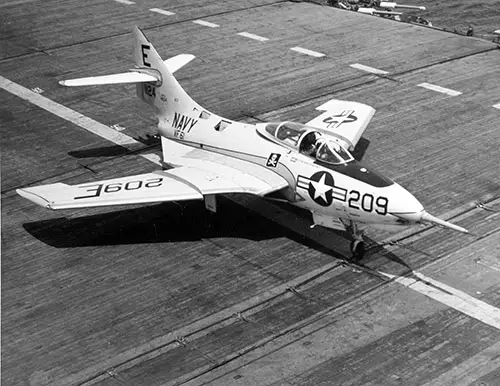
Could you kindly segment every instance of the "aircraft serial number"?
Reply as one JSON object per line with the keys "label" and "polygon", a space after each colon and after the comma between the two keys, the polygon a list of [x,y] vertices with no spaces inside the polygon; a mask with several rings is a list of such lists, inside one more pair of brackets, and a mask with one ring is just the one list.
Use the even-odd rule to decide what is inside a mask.
{"label": "aircraft serial number", "polygon": [[349,194],[348,204],[350,208],[361,210],[371,213],[375,210],[376,213],[382,215],[386,215],[388,211],[388,199],[385,197],[378,197],[376,198],[372,195],[368,193],[362,195],[359,191],[355,190],[351,190]]}
{"label": "aircraft serial number", "polygon": [[80,199],[98,197],[104,194],[114,193],[118,192],[122,190],[127,191],[131,191],[140,189],[145,188],[153,188],[161,186],[164,179],[160,177],[156,178],[148,179],[144,181],[139,180],[135,181],[129,181],[125,183],[117,182],[118,183],[101,184],[89,185],[80,188],[86,189],[85,191],[92,194],[88,195],[75,197],[75,199]]}

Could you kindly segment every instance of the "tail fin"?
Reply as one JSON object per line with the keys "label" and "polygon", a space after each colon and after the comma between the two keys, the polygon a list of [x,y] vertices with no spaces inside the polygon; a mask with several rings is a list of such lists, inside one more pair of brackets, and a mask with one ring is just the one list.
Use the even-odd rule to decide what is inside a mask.
{"label": "tail fin", "polygon": [[153,46],[138,27],[134,27],[133,33],[134,37],[134,55],[136,67],[125,73],[65,80],[58,82],[64,86],[80,86],[135,83],[139,98],[156,108],[161,117],[173,116],[175,111],[179,113],[197,108],[201,110],[198,104],[191,99],[171,74],[176,71],[194,59],[194,55],[182,54],[163,61]]}
{"label": "tail fin", "polygon": [[140,99],[156,108],[160,116],[172,116],[176,112],[186,112],[201,108],[184,90],[172,74],[171,69],[176,69],[181,67],[195,57],[191,55],[179,55],[164,62],[161,58],[156,50],[143,33],[138,27],[134,27],[134,55],[136,66],[136,70],[159,78],[157,82],[137,83],[137,93]]}

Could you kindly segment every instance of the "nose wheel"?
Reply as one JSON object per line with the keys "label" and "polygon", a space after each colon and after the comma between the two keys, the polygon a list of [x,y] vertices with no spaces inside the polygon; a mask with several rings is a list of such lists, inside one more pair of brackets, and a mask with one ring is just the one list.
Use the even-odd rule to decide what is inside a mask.
{"label": "nose wheel", "polygon": [[350,233],[353,240],[350,246],[351,247],[352,259],[355,261],[360,261],[365,255],[366,248],[363,236],[363,231],[359,229],[355,222],[351,222],[347,228]]}
{"label": "nose wheel", "polygon": [[363,240],[355,240],[351,242],[351,247],[352,259],[355,261],[359,261],[364,258],[365,252],[365,244]]}

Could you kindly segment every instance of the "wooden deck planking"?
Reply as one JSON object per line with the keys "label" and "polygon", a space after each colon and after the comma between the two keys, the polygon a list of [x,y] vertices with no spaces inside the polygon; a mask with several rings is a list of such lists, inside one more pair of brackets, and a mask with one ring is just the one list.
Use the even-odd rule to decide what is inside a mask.
{"label": "wooden deck planking", "polygon": [[[45,384],[58,379],[77,380],[71,375],[117,356],[169,331],[249,297],[330,261],[332,257],[319,250],[312,250],[281,228],[228,202],[223,205],[222,218],[230,223],[222,229],[199,229],[204,217],[200,203],[187,205],[183,218],[175,205],[160,205],[134,209],[75,211],[67,219],[45,222],[39,220],[68,216],[41,210],[9,192],[2,197],[3,220],[7,244],[4,270],[13,274],[3,285],[9,322],[5,328],[4,348],[11,356],[4,364],[4,381]],[[379,98],[388,105],[398,105],[414,98],[421,103],[415,111],[411,105],[404,109],[409,114],[425,112],[438,102],[439,107],[448,109],[447,122],[459,104],[444,104],[442,96],[427,98],[430,91],[403,89],[401,100],[391,93],[378,95],[371,85],[340,92],[343,88],[377,79],[346,67],[350,60],[361,60],[363,47],[349,56],[333,61],[329,58],[316,62],[313,58],[286,51],[291,43],[297,45],[298,35],[314,34],[300,41],[319,51],[330,43],[316,39],[324,27],[338,25],[309,5],[280,4],[262,9],[211,17],[211,22],[230,21],[236,16],[234,23],[223,25],[230,30],[271,27],[269,20],[289,16],[275,31],[284,33],[263,52],[261,44],[186,22],[147,32],[151,40],[168,49],[173,44],[178,52],[194,52],[201,58],[178,73],[182,83],[189,90],[196,87],[194,98],[234,117],[249,113],[256,115],[302,102],[305,96],[315,97],[338,90],[340,95],[351,95],[357,100]],[[138,108],[132,92],[124,96],[121,89],[90,92],[57,89],[52,85],[67,71],[75,71],[71,76],[94,74],[86,71],[120,71],[129,65],[130,38],[129,34],[110,39],[101,29],[103,41],[109,41],[110,59],[102,64],[100,47],[91,43],[51,51],[57,60],[46,55],[27,57],[22,69],[14,60],[0,63],[4,75],[30,87],[43,87],[48,96],[111,125],[110,116],[119,118],[129,134],[140,135],[151,120]],[[241,347],[247,347],[264,334],[278,331],[296,320],[300,323],[318,307],[314,300],[289,297],[284,302],[265,307],[257,314],[259,324],[252,329],[248,324],[235,323],[153,362],[146,362],[118,375],[117,380],[141,382],[143,374],[151,370],[151,381],[159,383],[195,372],[207,363],[212,365]],[[356,308],[348,295],[371,285],[369,278],[349,271],[306,288],[306,296],[319,296],[323,306],[346,299],[348,307]],[[430,257],[400,254],[404,261],[424,263],[438,259],[464,245],[463,238],[440,231],[415,246],[422,250],[432,245]],[[145,160],[95,158],[98,179],[106,175],[139,173],[148,167]],[[414,46],[399,52],[395,44],[386,58],[379,52],[380,64],[392,62],[400,68],[417,68],[425,61],[404,63],[405,58],[419,55]],[[467,48],[454,46],[466,42],[455,40],[448,49],[459,56],[490,49],[485,43],[473,41]],[[317,31],[306,30],[313,25],[297,25],[297,10],[318,17]],[[470,219],[477,229],[495,230],[495,219],[482,225],[483,214]],[[77,171],[61,176],[63,180],[83,182],[91,173]],[[342,338],[365,355],[356,330]],[[406,134],[392,128],[394,141],[408,141]],[[381,147],[372,158],[383,160],[390,152]],[[320,245],[335,243],[337,236],[327,241],[328,232],[319,237]],[[411,295],[397,291],[391,296],[402,296],[400,302],[411,302]],[[491,190],[491,168],[485,168],[483,176]],[[173,31],[181,29],[185,37],[168,41]],[[43,240],[38,240],[22,228],[22,224],[33,224],[30,230]],[[340,77],[332,80],[331,67],[344,70]],[[432,185],[413,185],[416,192],[436,188]],[[390,81],[378,80],[374,84],[392,90]],[[404,314],[398,315],[401,329],[410,321]],[[412,319],[432,314],[434,309],[430,306]],[[324,346],[316,342],[318,355],[325,360]],[[457,134],[447,151],[462,144]],[[378,299],[364,302],[374,308],[381,307]],[[51,65],[67,61],[64,65],[51,73]],[[368,330],[366,340],[383,333]],[[398,166],[389,158],[385,161],[388,169]],[[416,126],[416,121],[398,121],[401,125]],[[249,75],[241,82],[241,68]],[[469,123],[478,122],[478,115],[472,115]],[[487,150],[481,162],[490,162]],[[455,78],[467,84],[462,74]],[[417,157],[410,153],[408,164]],[[468,118],[465,110],[458,119]],[[428,44],[440,39],[429,37]],[[220,71],[213,74],[214,63]],[[368,320],[364,314],[357,322]],[[351,36],[358,44],[363,40]],[[438,54],[431,59],[443,60]],[[411,183],[415,176],[407,175]],[[287,333],[284,338],[295,339]],[[239,90],[238,98],[231,98]]]}
{"label": "wooden deck planking", "polygon": [[403,303],[398,295],[398,289],[393,286],[383,286],[363,297],[350,302],[340,309],[329,313],[317,315],[294,326],[291,332],[277,337],[271,342],[255,349],[246,355],[197,378],[186,384],[197,385],[206,383],[223,385],[230,384],[270,384],[281,381],[285,383],[294,377],[334,357],[346,355],[356,349],[360,349],[392,332],[419,320],[441,309],[440,305],[435,304],[415,293],[408,293]]}
{"label": "wooden deck planking", "polygon": [[[17,241],[4,248],[4,253],[11,258],[4,260],[4,270],[11,272],[11,280],[3,279],[3,292],[7,299],[11,298],[15,303],[4,302],[4,307],[16,311],[6,314],[10,322],[4,324],[4,351],[10,355],[4,362],[4,376],[15,383],[21,381],[16,364],[29,362],[25,355],[36,355],[45,358],[36,369],[47,372],[53,380],[72,373],[148,341],[156,336],[181,326],[192,320],[208,315],[278,283],[279,271],[270,276],[274,268],[263,266],[260,270],[234,257],[228,251],[205,239],[187,244],[182,241],[144,240],[148,244],[141,244],[141,234],[152,233],[151,214],[145,216],[140,209],[131,213],[114,212],[89,219],[91,224],[100,224],[92,230],[86,225],[71,229],[76,220],[60,224],[62,233],[78,244],[74,233],[78,232],[80,238],[91,240],[87,247],[55,249],[36,241],[21,227],[16,227],[16,234],[6,233],[4,238]],[[188,232],[182,219],[172,223],[180,234]],[[12,200],[21,201],[16,197],[2,201],[4,209],[11,207]],[[156,223],[168,239],[170,234],[160,221]],[[4,216],[3,223],[12,228],[12,219]],[[119,223],[130,224],[121,227],[121,237],[115,234]],[[82,350],[95,354],[82,358]],[[272,258],[280,260],[280,253],[276,250]],[[238,214],[237,207],[225,213]],[[263,225],[261,229],[272,229],[272,225]],[[295,273],[299,273],[308,267],[301,266]],[[244,247],[239,252],[249,257]],[[106,237],[110,238],[109,246],[105,246]],[[128,236],[128,241],[124,244],[122,240]]]}
{"label": "wooden deck planking", "polygon": [[[203,343],[207,338],[213,339],[212,334],[208,337],[194,340],[187,339],[190,350],[199,351],[206,346],[199,354],[200,358],[205,355],[213,359],[204,366],[215,366],[218,358],[230,357],[232,352],[242,350],[247,344],[245,338],[253,329],[257,333],[267,335],[278,331],[282,331],[296,320],[291,316],[297,311],[296,306],[287,310],[274,302],[264,309],[263,313],[270,313],[277,316],[264,318],[251,314],[244,314],[251,324],[243,331],[240,323],[232,324],[222,327],[221,331],[214,332],[215,336],[230,334],[230,338],[225,339],[221,338],[211,344]],[[336,303],[343,304],[351,304],[358,294],[368,291],[371,285],[376,285],[378,280],[370,284],[365,275],[348,271],[334,276],[331,280],[323,281],[317,285],[313,282],[305,292],[299,287],[299,292],[308,302],[304,304],[305,310],[320,306],[320,310],[326,307],[337,308]],[[170,380],[172,376],[179,376],[178,372],[172,370],[178,367],[171,360],[172,355],[170,352],[157,357],[153,360],[129,370],[119,371],[122,380],[134,383],[144,379],[149,384],[158,384]],[[226,348],[225,355],[214,355],[213,350],[226,343],[230,345]],[[178,350],[178,356],[188,355],[192,355],[192,351]],[[281,319],[286,324],[279,329],[279,324],[275,324]],[[296,303],[293,298],[288,298],[285,302],[291,302]],[[187,364],[190,358],[184,356]],[[110,379],[102,384],[112,383]],[[337,296],[342,293],[342,297]],[[238,349],[238,345],[243,345]],[[449,252],[454,251],[450,248]]]}
{"label": "wooden deck planking", "polygon": [[[189,374],[189,362],[193,351],[197,351],[200,359],[204,357],[210,359],[205,366],[214,367],[223,362],[233,360],[235,353],[249,351],[260,347],[282,335],[288,330],[293,330],[295,325],[300,325],[309,319],[313,319],[318,313],[324,314],[326,310],[338,308],[353,301],[358,298],[360,293],[367,291],[369,287],[380,283],[379,280],[367,281],[362,278],[357,282],[352,279],[354,275],[348,273],[334,278],[346,277],[342,280],[330,280],[329,288],[319,285],[311,285],[307,291],[302,291],[301,287],[297,288],[299,295],[295,295],[290,292],[285,292],[274,300],[263,305],[255,312],[251,310],[242,314],[243,319],[234,318],[232,322],[225,323],[208,334],[194,339],[187,337],[186,342],[186,348],[182,347],[178,348],[175,356],[169,351],[135,367],[119,371],[121,378],[131,383],[142,382],[153,385],[176,381],[183,374],[179,374],[179,365]],[[109,379],[101,384],[114,383]],[[338,297],[338,293],[342,293],[343,297]],[[176,361],[172,362],[174,356]]]}
{"label": "wooden deck planking", "polygon": [[[500,367],[497,367],[497,368],[488,373],[481,377],[465,385],[468,386],[476,386],[491,385],[495,385],[495,383],[497,383],[500,378]],[[451,381],[454,382],[454,380]]]}
{"label": "wooden deck planking", "polygon": [[500,336],[498,331],[456,311],[448,309],[435,314],[414,324],[396,331],[375,342],[360,349],[352,352],[345,356],[326,361],[315,367],[308,372],[287,380],[290,384],[313,385],[323,384],[344,385],[399,385],[403,383],[407,385],[420,385],[438,376],[455,365],[459,364],[467,358],[483,350],[499,340]]}
{"label": "wooden deck planking", "polygon": [[24,54],[93,41],[98,45],[102,38],[128,33],[135,24],[153,27],[206,16],[215,13],[223,13],[253,7],[258,7],[276,2],[276,0],[233,1],[229,3],[222,1],[213,2],[209,5],[202,1],[190,2],[189,6],[182,2],[170,3],[170,9],[177,13],[173,16],[167,17],[150,12],[149,8],[165,6],[164,2],[149,2],[145,4],[124,5],[111,0],[94,0],[83,3],[79,1],[38,1],[2,8],[2,14],[4,34],[9,38],[9,45],[0,51],[0,59]]}
{"label": "wooden deck planking", "polygon": [[[5,127],[9,126],[9,131],[2,132],[2,187],[3,191],[35,183],[54,176],[62,176],[66,173],[76,170],[85,171],[81,165],[90,164],[94,162],[106,160],[109,155],[116,155],[123,154],[125,150],[117,147],[77,126],[2,90],[0,94],[8,109],[3,107],[0,122]],[[90,149],[101,149],[100,153],[96,151],[84,152]],[[105,147],[108,151],[102,151]]]}
{"label": "wooden deck planking", "polygon": [[[418,385],[436,378],[455,368],[469,366],[473,369],[474,363],[468,363],[467,359],[498,344],[498,331],[456,311],[429,304],[425,298],[406,293],[406,303],[399,303],[398,287],[386,286],[364,298],[377,297],[377,307],[369,299],[344,313],[335,312],[320,318],[316,317],[312,324],[303,326],[293,334],[282,336],[264,347],[260,347],[250,354],[200,377],[186,384],[192,385],[205,384],[271,384],[275,385],[316,384],[352,385],[401,384]],[[495,298],[498,303],[498,292],[495,286],[488,290],[490,301]],[[349,302],[347,308],[354,307],[353,302]],[[379,315],[386,311],[385,318]]]}

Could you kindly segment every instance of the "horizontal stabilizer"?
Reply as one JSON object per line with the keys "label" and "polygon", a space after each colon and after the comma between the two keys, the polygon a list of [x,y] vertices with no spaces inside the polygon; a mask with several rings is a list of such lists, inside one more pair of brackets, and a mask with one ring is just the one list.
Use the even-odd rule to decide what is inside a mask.
{"label": "horizontal stabilizer", "polygon": [[156,82],[160,80],[159,76],[155,76],[139,72],[132,72],[116,74],[92,77],[79,78],[75,79],[65,80],[59,81],[59,84],[70,87],[75,86],[102,85],[111,84],[126,84],[133,83]]}
{"label": "horizontal stabilizer", "polygon": [[[114,84],[146,83],[149,82],[161,82],[161,76],[152,71],[148,73],[137,70],[130,70],[129,72],[123,73],[99,76],[72,79],[59,81],[59,84],[70,87],[77,86],[101,85]],[[195,58],[195,56],[190,54],[180,54],[164,61],[164,62],[171,73],[174,73]]]}
{"label": "horizontal stabilizer", "polygon": [[192,60],[196,57],[195,56],[190,54],[180,54],[165,60],[164,61],[168,69],[172,74],[187,64]]}

